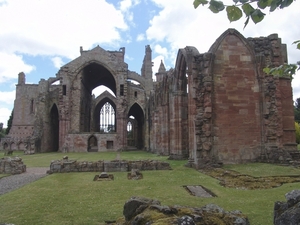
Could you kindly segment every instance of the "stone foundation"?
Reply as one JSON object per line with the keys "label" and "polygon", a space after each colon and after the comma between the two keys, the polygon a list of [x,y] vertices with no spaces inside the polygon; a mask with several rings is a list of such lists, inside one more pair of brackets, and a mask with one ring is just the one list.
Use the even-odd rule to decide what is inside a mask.
{"label": "stone foundation", "polygon": [[64,160],[58,160],[52,161],[50,165],[50,170],[46,172],[50,174],[55,173],[80,172],[127,172],[133,169],[137,169],[141,171],[144,170],[171,170],[170,164],[166,162],[149,160],[131,161],[122,160],[104,161],[91,162],[85,161],[81,161],[81,162],[74,160],[62,159]]}
{"label": "stone foundation", "polygon": [[17,157],[12,157],[14,158],[9,157],[5,157],[1,159],[0,160],[0,174],[20,174],[24,172],[26,172],[26,165],[24,165],[21,158]]}

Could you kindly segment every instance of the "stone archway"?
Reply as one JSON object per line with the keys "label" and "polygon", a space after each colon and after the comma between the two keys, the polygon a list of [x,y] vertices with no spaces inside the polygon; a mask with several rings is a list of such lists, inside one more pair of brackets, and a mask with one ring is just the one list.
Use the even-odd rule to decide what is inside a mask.
{"label": "stone archway", "polygon": [[98,152],[98,143],[97,138],[93,135],[89,137],[88,142],[88,152]]}
{"label": "stone archway", "polygon": [[57,104],[54,104],[51,109],[50,114],[50,140],[49,144],[50,146],[49,150],[55,152],[59,150],[59,116],[58,109],[56,105]]}
{"label": "stone archway", "polygon": [[[134,137],[133,142],[135,143],[135,147],[138,149],[143,149],[145,145],[144,144],[144,137],[145,129],[144,131],[145,121],[144,117],[145,119],[144,113],[141,107],[136,103],[134,103],[131,107],[128,113],[128,119],[132,118],[133,117],[136,122],[133,123],[136,124],[134,131],[135,134],[137,134],[132,137]],[[127,125],[126,128],[127,130]]]}
{"label": "stone archway", "polygon": [[111,72],[105,67],[97,63],[93,62],[92,63],[84,67],[81,72],[81,78],[80,109],[80,132],[90,132],[95,128],[91,125],[91,121],[93,121],[91,110],[92,110],[92,104],[93,100],[92,95],[92,91],[97,87],[102,85],[108,88],[113,92],[115,96],[117,96],[116,89],[117,91],[116,83],[115,79]]}
{"label": "stone archway", "polygon": [[6,150],[10,149],[9,148],[9,145],[6,143],[3,144],[3,149]]}

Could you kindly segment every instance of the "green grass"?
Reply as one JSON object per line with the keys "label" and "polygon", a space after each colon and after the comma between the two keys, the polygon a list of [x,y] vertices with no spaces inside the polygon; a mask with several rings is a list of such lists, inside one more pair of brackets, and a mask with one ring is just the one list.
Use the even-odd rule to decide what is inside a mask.
{"label": "green grass", "polygon": [[224,168],[230,170],[234,170],[240,173],[250,175],[255,177],[268,176],[277,176],[296,175],[300,175],[300,170],[295,168],[296,167],[288,166],[283,166],[271,164],[261,163],[247,163],[249,164],[229,165],[225,165]]}
{"label": "green grass", "polygon": [[[299,187],[299,183],[286,184],[278,188],[263,190],[239,190],[220,186],[217,180],[185,166],[186,161],[168,161],[173,169],[169,171],[142,171],[144,179],[140,180],[127,180],[127,172],[114,172],[115,181],[99,182],[94,182],[93,177],[98,173],[79,173],[53,174],[14,191],[0,196],[0,223],[13,223],[17,225],[38,224],[102,224],[106,220],[114,220],[122,216],[123,204],[132,196],[141,196],[158,199],[164,205],[177,205],[199,207],[209,203],[215,203],[228,211],[235,210],[240,210],[249,217],[251,225],[265,225],[272,224],[274,201],[284,201],[284,194]],[[264,176],[278,174],[300,174],[300,170],[273,165],[256,163],[258,164],[229,165],[225,168],[231,169],[256,176]],[[20,155],[27,167],[49,166],[51,160],[60,159],[67,154],[57,153],[49,153],[26,156]],[[90,161],[115,159],[117,153],[112,152],[104,153],[68,153],[69,159],[86,160]],[[202,185],[215,193],[219,197],[211,198],[200,198],[189,195],[182,186],[187,185],[198,185]],[[121,159],[133,160],[148,159],[166,160],[166,158],[143,152],[121,152]]]}

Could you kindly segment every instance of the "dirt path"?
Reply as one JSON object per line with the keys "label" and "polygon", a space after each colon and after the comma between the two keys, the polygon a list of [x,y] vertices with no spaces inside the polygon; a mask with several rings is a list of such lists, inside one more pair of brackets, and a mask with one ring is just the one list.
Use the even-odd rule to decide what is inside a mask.
{"label": "dirt path", "polygon": [[47,176],[47,175],[46,171],[50,168],[41,167],[37,167],[35,168],[27,168],[25,173],[4,177],[0,179],[0,195],[2,195],[14,190],[15,190],[25,185],[35,181],[43,177]]}

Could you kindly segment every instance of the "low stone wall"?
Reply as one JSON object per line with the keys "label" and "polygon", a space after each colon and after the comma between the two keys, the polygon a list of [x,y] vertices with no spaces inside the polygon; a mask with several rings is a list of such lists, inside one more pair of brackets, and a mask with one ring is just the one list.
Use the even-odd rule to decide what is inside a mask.
{"label": "low stone wall", "polygon": [[5,157],[0,159],[0,173],[3,174],[20,174],[24,172],[26,172],[26,165],[24,165],[22,159],[18,157],[12,157],[14,158],[9,157]]}
{"label": "low stone wall", "polygon": [[50,174],[52,173],[56,173],[79,172],[127,172],[133,169],[137,169],[141,171],[146,170],[171,170],[170,164],[166,162],[150,160],[130,161],[123,160],[103,161],[92,162],[88,161],[80,161],[64,159],[62,160],[58,160],[52,161],[50,165],[50,170],[46,172]]}

